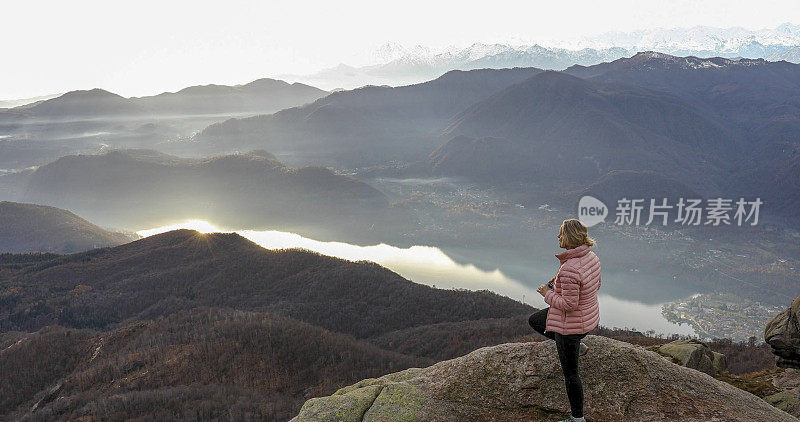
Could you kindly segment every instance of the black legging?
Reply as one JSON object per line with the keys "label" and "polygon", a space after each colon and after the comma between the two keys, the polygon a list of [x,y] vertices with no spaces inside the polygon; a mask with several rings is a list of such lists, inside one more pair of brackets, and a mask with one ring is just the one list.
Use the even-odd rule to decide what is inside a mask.
{"label": "black legging", "polygon": [[565,335],[557,333],[545,331],[547,315],[550,308],[545,308],[531,315],[529,319],[529,323],[534,330],[548,338],[555,341],[562,369],[564,375],[567,394],[570,403],[571,411],[571,415],[576,418],[583,417],[583,393],[582,386],[578,371],[579,348],[580,342],[587,334]]}

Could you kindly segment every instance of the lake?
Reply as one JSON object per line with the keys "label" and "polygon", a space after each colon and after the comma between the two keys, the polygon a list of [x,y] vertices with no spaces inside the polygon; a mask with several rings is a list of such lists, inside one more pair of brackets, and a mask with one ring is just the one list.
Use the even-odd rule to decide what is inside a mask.
{"label": "lake", "polygon": [[[513,262],[499,262],[494,268],[488,268],[485,262],[478,265],[472,262],[465,262],[463,257],[476,255],[491,256],[477,251],[460,256],[458,261],[438,247],[418,245],[405,248],[384,244],[363,246],[340,242],[318,241],[294,233],[271,230],[224,230],[206,221],[193,220],[176,224],[138,231],[139,235],[145,237],[177,229],[191,229],[202,233],[225,232],[235,232],[267,249],[300,248],[353,261],[369,260],[386,267],[412,281],[440,288],[460,288],[472,290],[487,289],[537,307],[547,306],[535,290],[542,280],[546,281],[554,274],[557,261],[550,267],[535,267],[524,259],[518,259]],[[695,334],[690,326],[671,323],[661,315],[661,304],[679,298],[677,294],[661,302],[631,300],[618,293],[626,290],[615,287],[622,283],[664,285],[668,283],[653,276],[623,273],[609,273],[603,272],[604,285],[599,296],[601,319],[601,325],[608,327],[631,328],[643,331],[651,330],[663,334]],[[509,274],[532,274],[537,281],[524,281]]]}

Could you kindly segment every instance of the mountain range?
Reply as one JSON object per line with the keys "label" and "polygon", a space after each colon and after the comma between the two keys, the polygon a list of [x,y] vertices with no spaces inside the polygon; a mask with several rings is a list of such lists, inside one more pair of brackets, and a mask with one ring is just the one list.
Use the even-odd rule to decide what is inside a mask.
{"label": "mountain range", "polygon": [[[532,77],[471,106],[451,119],[449,127],[441,132],[442,145],[429,156],[428,162],[434,174],[465,176],[471,179],[530,192],[549,191],[556,185],[567,191],[579,191],[603,180],[605,192],[617,191],[616,200],[627,195],[631,185],[609,175],[619,171],[647,171],[651,182],[647,190],[657,197],[673,197],[677,192],[658,181],[666,178],[684,186],[685,196],[696,192],[702,196],[759,197],[771,204],[772,214],[794,215],[798,201],[795,177],[799,106],[800,66],[791,63],[744,59],[678,57],[645,51],[628,58],[588,67],[574,66],[562,72],[546,72]],[[580,155],[568,158],[567,151],[580,151]],[[566,204],[577,199],[570,196]]]}
{"label": "mountain range", "polygon": [[744,135],[751,139],[753,143],[761,143],[780,138],[780,134],[797,129],[797,88],[800,77],[798,65],[786,62],[771,62],[760,59],[741,59],[678,57],[652,52],[643,52],[629,58],[588,67],[574,66],[564,72],[583,78],[609,83],[617,83],[670,92],[727,120],[729,124],[744,131]]}
{"label": "mountain range", "polygon": [[363,339],[415,326],[441,322],[514,316],[529,311],[530,307],[488,291],[476,292],[437,289],[411,282],[376,264],[343,260],[301,250],[266,250],[236,234],[204,234],[187,230],[179,230],[149,237],[116,247],[57,257],[7,271],[2,279],[3,287],[12,289],[3,299],[4,310],[0,319],[0,331],[32,331],[53,324],[69,327],[103,329],[131,318],[150,319],[201,306],[223,307],[249,311],[272,312]]}
{"label": "mountain range", "polygon": [[[736,151],[736,137],[719,120],[704,114],[689,103],[667,93],[624,86],[597,83],[558,72],[547,71],[526,80],[471,106],[454,118],[451,125],[441,135],[444,139],[454,137],[431,154],[430,160],[434,170],[442,174],[474,176],[478,167],[482,178],[490,177],[503,183],[546,181],[550,183],[586,185],[611,170],[652,170],[678,179],[698,190],[713,193],[715,188],[700,174],[708,174],[708,166],[719,166],[729,155],[718,157],[707,151]],[[464,136],[478,138],[469,141]]]}
{"label": "mountain range", "polygon": [[327,94],[327,92],[314,87],[298,83],[289,83],[279,80],[265,78],[241,85],[213,85],[191,86],[176,92],[167,92],[152,96],[126,98],[99,88],[85,90],[71,91],[61,95],[8,109],[0,110],[0,118],[11,116],[17,118],[34,120],[43,119],[95,119],[109,117],[147,117],[168,118],[173,116],[204,114],[268,113],[313,101]]}
{"label": "mountain range", "polygon": [[[205,148],[227,151],[239,149],[266,148],[303,163],[320,163],[348,168],[404,162],[416,163],[406,172],[409,177],[432,175],[457,176],[530,196],[544,192],[579,192],[614,171],[648,171],[656,177],[670,179],[705,197],[759,195],[777,205],[772,211],[785,214],[789,204],[796,202],[793,194],[747,174],[770,171],[771,164],[755,159],[773,155],[771,145],[780,141],[791,150],[797,130],[800,66],[790,63],[751,59],[680,57],[653,52],[644,52],[625,58],[592,66],[573,66],[561,72],[528,69],[452,71],[430,82],[402,87],[371,87],[334,93],[311,104],[265,116],[231,120],[208,127],[194,139]],[[775,155],[782,168],[792,168],[791,156]],[[608,189],[619,178],[603,179]],[[567,151],[581,151],[578,156],[567,158]],[[657,183],[649,187],[658,195]]]}
{"label": "mountain range", "polygon": [[[275,229],[322,241],[339,240],[393,264],[397,261],[457,286],[472,279],[492,288],[535,285],[554,270],[555,230],[582,196],[591,194],[611,206],[620,198],[762,198],[768,218],[764,228],[637,228],[603,224],[591,229],[604,263],[604,302],[627,316],[644,309],[663,326],[660,304],[697,292],[724,291],[760,316],[797,292],[797,211],[800,199],[800,65],[774,60],[800,58],[800,27],[785,25],[770,31],[696,29],[608,35],[581,49],[479,45],[441,52],[387,46],[369,68],[338,68],[328,76],[409,81],[404,86],[369,86],[330,92],[299,83],[263,79],[237,86],[206,85],[148,97],[128,98],[100,89],[76,91],[0,111],[0,198],[21,202],[0,202],[0,414],[1,420],[167,420],[176,419],[301,420],[468,420],[563,419],[567,411],[555,346],[533,334],[526,321],[533,307],[486,290],[443,289],[415,283],[376,263],[336,258],[301,249],[266,249],[238,234],[176,230],[141,238],[102,227],[141,230],[197,219],[231,230]],[[587,408],[595,419],[698,420],[792,420],[760,398],[770,396],[798,408],[799,390],[773,384],[777,368],[768,346],[715,340],[700,357],[661,356],[656,350],[671,339],[600,327],[585,339],[594,353],[580,359],[587,384]],[[725,303],[725,315],[708,321],[745,332],[728,319],[740,305]],[[680,367],[710,355],[710,373]],[[729,351],[730,371],[724,371],[711,349]],[[697,327],[717,310],[698,313]],[[781,349],[796,339],[782,335]]]}
{"label": "mountain range", "polygon": [[50,95],[45,95],[27,98],[0,100],[0,108],[12,108],[22,106],[40,101],[52,99],[62,94],[48,94]]}
{"label": "mountain range", "polygon": [[384,216],[393,215],[388,198],[383,193],[363,182],[348,176],[338,175],[323,167],[290,168],[278,161],[272,154],[262,151],[200,159],[179,158],[150,150],[114,150],[103,154],[66,156],[38,168],[26,178],[23,201],[56,206],[72,210],[99,224],[138,230],[198,218],[238,227],[295,229],[311,232],[328,228],[357,226],[363,228]]}
{"label": "mountain range", "polygon": [[63,253],[70,253],[84,251],[90,249],[119,245],[134,240],[136,236],[105,230],[87,221],[68,211],[48,206],[2,201],[0,205],[0,253],[42,252]]}
{"label": "mountain range", "polygon": [[[68,419],[91,417],[100,419],[140,417],[143,413],[170,418],[190,418],[201,409],[205,418],[231,417],[286,420],[296,413],[303,401],[315,395],[323,395],[356,380],[434,362],[424,351],[394,352],[371,343],[375,337],[389,338],[407,329],[448,322],[477,322],[488,317],[498,321],[530,312],[531,307],[487,291],[442,290],[415,284],[376,264],[337,259],[302,250],[266,250],[236,234],[206,234],[180,229],[123,245],[69,255],[1,255],[0,264],[0,369],[5,375],[0,383],[0,416],[17,418]],[[477,336],[460,348],[491,343],[488,337]]]}
{"label": "mountain range", "polygon": [[455,46],[436,48],[420,45],[410,47],[390,42],[382,45],[373,51],[365,65],[353,66],[344,64],[307,75],[279,75],[281,79],[303,82],[328,89],[341,88],[351,89],[368,84],[397,86],[417,83],[435,78],[453,69],[466,70],[485,68],[531,67],[552,70],[562,70],[574,65],[589,66],[631,56],[638,52],[651,50],[670,55],[685,56],[764,59],[771,61],[787,61],[800,64],[800,26],[787,23],[772,29],[750,30],[742,28],[716,28],[703,26],[684,28],[643,30],[629,33],[613,32],[556,43],[474,43],[465,47]]}
{"label": "mountain range", "polygon": [[[732,60],[722,58],[702,59],[694,57],[675,57],[647,51],[626,59],[589,67],[574,66],[564,72],[598,82],[623,84],[670,93],[692,104],[706,115],[716,117],[735,133],[722,135],[730,138],[731,148],[708,148],[713,145],[704,145],[709,153],[728,160],[727,171],[719,172],[719,185],[723,191],[760,197],[771,203],[774,211],[786,215],[794,215],[793,205],[798,203],[792,169],[796,167],[796,154],[792,154],[800,140],[797,136],[800,125],[800,66],[791,63],[744,59]],[[785,177],[774,177],[777,171]],[[757,174],[765,177],[752,177]]]}
{"label": "mountain range", "polygon": [[192,86],[173,93],[164,93],[154,96],[128,98],[100,89],[74,91],[13,108],[0,109],[0,168],[17,170],[44,164],[65,155],[95,153],[112,148],[158,148],[166,152],[192,155],[181,142],[208,125],[233,117],[270,113],[311,102],[326,95],[326,91],[298,83],[291,84],[273,79],[260,79],[247,84],[231,86],[219,85]]}
{"label": "mountain range", "polygon": [[259,145],[277,154],[290,156],[295,161],[349,166],[373,164],[377,162],[421,159],[435,147],[431,141],[452,116],[466,107],[494,93],[540,72],[538,69],[505,69],[495,70],[453,71],[429,82],[403,87],[370,86],[350,91],[335,92],[310,104],[281,111],[271,115],[229,120],[204,129],[196,138],[201,147],[220,152],[251,149],[251,145]]}
{"label": "mountain range", "polygon": [[[218,155],[265,148],[292,165],[327,165],[341,169],[410,163],[405,175],[412,177],[435,175],[458,176],[486,185],[500,186],[528,197],[560,187],[562,192],[579,192],[614,171],[647,171],[659,178],[671,179],[702,195],[760,196],[775,205],[771,210],[788,215],[796,202],[790,174],[778,184],[747,176],[770,172],[771,165],[760,158],[776,159],[782,168],[794,168],[793,154],[777,154],[776,143],[793,152],[800,115],[800,68],[793,63],[750,59],[680,57],[644,51],[630,57],[591,66],[573,66],[561,72],[527,68],[452,71],[432,81],[401,87],[372,86],[332,93],[311,103],[270,114],[234,119],[212,124],[190,139],[179,142],[158,143],[160,125],[138,128],[136,138],[162,151],[180,151],[181,155]],[[103,99],[94,109],[125,110],[142,105],[108,93],[93,92]],[[52,111],[59,98],[28,107]],[[579,157],[565,159],[565,151],[580,149]],[[618,178],[605,178],[607,188]],[[103,225],[108,222],[89,216]]]}

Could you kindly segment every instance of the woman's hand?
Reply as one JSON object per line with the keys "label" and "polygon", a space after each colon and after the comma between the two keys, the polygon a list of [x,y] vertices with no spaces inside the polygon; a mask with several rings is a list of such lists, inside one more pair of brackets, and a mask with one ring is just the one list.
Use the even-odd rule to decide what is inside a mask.
{"label": "woman's hand", "polygon": [[549,288],[546,284],[543,284],[538,287],[537,292],[544,297],[546,293]]}

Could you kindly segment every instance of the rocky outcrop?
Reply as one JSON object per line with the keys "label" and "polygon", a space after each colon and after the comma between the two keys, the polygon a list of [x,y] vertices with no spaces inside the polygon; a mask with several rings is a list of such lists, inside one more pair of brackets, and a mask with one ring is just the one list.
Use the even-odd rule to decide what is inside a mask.
{"label": "rocky outcrop", "polygon": [[[569,412],[562,375],[554,343],[546,341],[533,343],[512,343],[480,349],[459,358],[441,362],[424,369],[414,368],[373,379],[368,379],[340,390],[330,396],[312,399],[306,402],[293,422],[320,421],[546,421],[563,419]],[[603,337],[589,336],[584,340],[591,348],[590,353],[581,359],[580,369],[586,398],[586,416],[593,421],[645,420],[650,421],[792,421],[796,419],[755,396],[698,371],[677,365],[655,353],[630,344]]]}
{"label": "rocky outcrop", "polygon": [[772,405],[797,417],[800,417],[800,371],[793,369],[779,370],[772,379],[772,384],[782,391],[766,396],[764,399]]}
{"label": "rocky outcrop", "polygon": [[713,376],[721,373],[727,370],[727,359],[724,354],[711,351],[708,345],[698,340],[678,340],[658,346],[656,351],[660,354],[668,357],[680,365],[700,371]]}
{"label": "rocky outcrop", "polygon": [[774,354],[778,356],[777,366],[788,368],[795,368],[800,369],[800,323],[797,318],[800,312],[800,295],[792,303],[790,307],[777,315],[768,323],[765,329],[765,340],[772,348]]}
{"label": "rocky outcrop", "polygon": [[773,353],[778,357],[777,366],[787,369],[777,371],[773,377],[771,382],[779,391],[763,398],[774,406],[791,414],[800,417],[800,369],[800,329],[800,295],[792,303],[789,308],[776,315],[767,325],[765,329],[765,340],[772,348]]}

